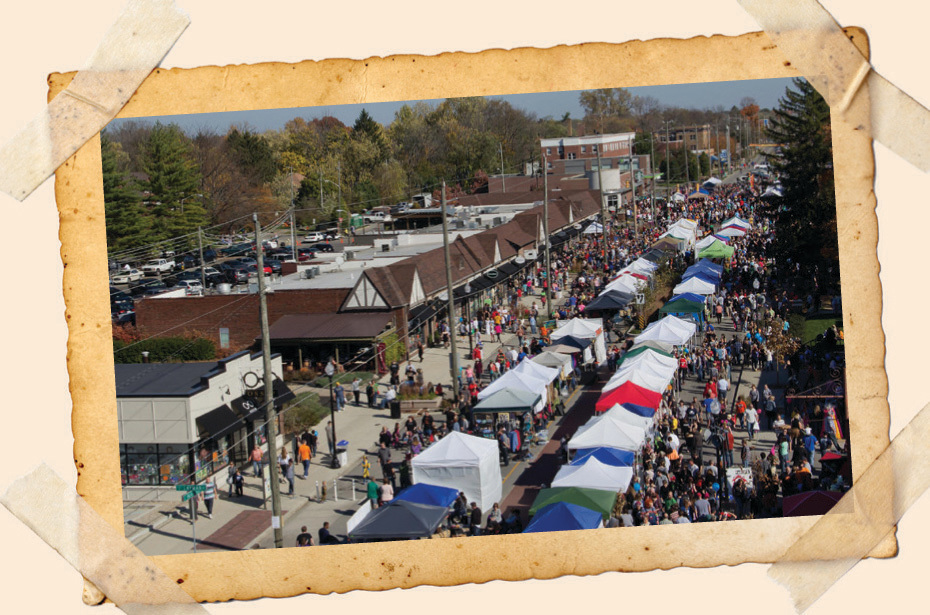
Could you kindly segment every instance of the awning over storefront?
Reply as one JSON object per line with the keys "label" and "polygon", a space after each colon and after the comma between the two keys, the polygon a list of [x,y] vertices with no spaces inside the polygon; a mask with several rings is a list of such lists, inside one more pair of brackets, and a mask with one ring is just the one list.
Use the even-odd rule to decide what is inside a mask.
{"label": "awning over storefront", "polygon": [[272,324],[269,331],[272,342],[283,342],[287,341],[304,343],[314,341],[367,340],[373,339],[382,332],[391,320],[391,313],[385,312],[366,313],[352,312],[346,313],[289,314],[282,316]]}
{"label": "awning over storefront", "polygon": [[228,405],[224,404],[215,409],[210,411],[195,419],[198,431],[198,435],[200,439],[213,438],[218,438],[235,429],[240,425],[241,419]]}

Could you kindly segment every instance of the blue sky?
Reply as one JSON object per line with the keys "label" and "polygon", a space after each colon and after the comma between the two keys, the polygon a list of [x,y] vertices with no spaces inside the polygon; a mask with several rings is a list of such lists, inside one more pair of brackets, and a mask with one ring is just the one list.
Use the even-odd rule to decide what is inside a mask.
{"label": "blue sky", "polygon": [[[351,126],[364,107],[377,122],[389,124],[400,107],[412,101],[394,102],[263,110],[168,116],[157,118],[136,118],[112,121],[114,126],[127,121],[141,121],[175,123],[190,134],[204,128],[223,134],[233,125],[247,125],[260,132],[271,129],[281,129],[286,122],[296,117],[308,119],[330,115]],[[727,109],[738,104],[743,97],[753,97],[762,108],[776,107],[791,79],[767,79],[638,87],[627,89],[635,95],[656,97],[664,105],[701,109],[710,108],[720,105]],[[566,111],[578,120],[584,116],[578,101],[578,91],[531,94],[522,94],[490,97],[506,100],[514,106],[534,113],[541,118],[548,116],[560,119]],[[443,99],[427,101],[435,104]]]}

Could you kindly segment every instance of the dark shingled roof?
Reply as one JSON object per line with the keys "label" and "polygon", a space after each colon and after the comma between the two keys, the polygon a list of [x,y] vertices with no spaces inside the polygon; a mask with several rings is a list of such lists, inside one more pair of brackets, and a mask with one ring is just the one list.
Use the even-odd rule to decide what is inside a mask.
{"label": "dark shingled roof", "polygon": [[348,312],[344,313],[296,314],[284,315],[270,326],[270,339],[278,341],[287,340],[326,340],[371,339],[381,333],[392,318],[391,312]]}
{"label": "dark shingled roof", "polygon": [[218,369],[218,362],[192,362],[188,363],[115,364],[116,384],[116,397],[127,397],[140,396],[145,397],[190,396],[204,389],[201,379]]}

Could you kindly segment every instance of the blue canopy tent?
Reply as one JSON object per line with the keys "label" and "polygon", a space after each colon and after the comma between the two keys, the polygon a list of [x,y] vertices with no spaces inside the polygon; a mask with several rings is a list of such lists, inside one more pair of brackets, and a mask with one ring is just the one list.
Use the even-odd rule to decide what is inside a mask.
{"label": "blue canopy tent", "polygon": [[721,278],[707,271],[693,271],[689,273],[686,271],[682,278],[682,282],[683,282],[694,277],[698,278],[716,286],[719,285]]}
{"label": "blue canopy tent", "polygon": [[594,529],[602,527],[603,519],[601,513],[576,505],[565,502],[559,502],[549,505],[538,511],[524,532],[525,533]]}
{"label": "blue canopy tent", "polygon": [[349,535],[350,542],[358,542],[426,538],[432,535],[448,514],[448,507],[432,506],[400,500],[393,500],[387,504],[371,512]]}
{"label": "blue canopy tent", "polygon": [[722,271],[715,268],[712,268],[705,264],[700,263],[690,266],[686,269],[684,275],[686,276],[691,273],[703,273],[718,278],[722,277]]}
{"label": "blue canopy tent", "polygon": [[685,299],[685,300],[703,303],[706,301],[706,297],[699,295],[695,293],[680,293],[682,294],[675,295],[669,300],[669,304],[670,303],[679,299]]}
{"label": "blue canopy tent", "polygon": [[394,501],[405,501],[432,506],[448,507],[453,504],[458,494],[458,490],[451,488],[431,485],[426,483],[417,483],[406,488],[399,493],[394,499]]}
{"label": "blue canopy tent", "polygon": [[581,449],[577,451],[570,465],[583,465],[589,457],[593,457],[604,464],[616,467],[632,467],[635,461],[635,452],[605,447],[597,447],[599,448]]}
{"label": "blue canopy tent", "polygon": [[630,403],[623,403],[622,406],[626,409],[633,413],[646,418],[652,417],[656,414],[656,409],[646,406]]}
{"label": "blue canopy tent", "polygon": [[696,264],[691,266],[699,266],[719,273],[723,273],[723,266],[713,262],[711,259],[705,258],[701,258]]}

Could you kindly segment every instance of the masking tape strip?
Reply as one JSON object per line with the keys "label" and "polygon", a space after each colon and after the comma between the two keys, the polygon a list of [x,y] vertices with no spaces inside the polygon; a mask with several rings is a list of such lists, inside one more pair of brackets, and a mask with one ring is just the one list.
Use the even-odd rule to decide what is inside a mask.
{"label": "masking tape strip", "polygon": [[[920,412],[856,481],[854,486],[828,514],[823,516],[804,534],[769,568],[769,575],[789,590],[796,609],[802,613],[859,561],[891,533],[904,514],[930,486],[930,467],[924,459],[925,444],[930,435],[930,404]],[[841,548],[842,558],[829,557]]]}
{"label": "masking tape strip", "polygon": [[930,150],[925,146],[930,138],[930,111],[879,74],[846,36],[831,15],[815,0],[738,0],[742,7],[754,17],[779,49],[822,95],[835,115],[842,118],[854,98],[862,92],[861,84],[866,83],[871,101],[871,128],[874,138],[923,171],[930,171]]}
{"label": "masking tape strip", "polygon": [[0,498],[2,504],[60,554],[122,610],[130,615],[204,615],[209,612],[196,602],[134,545],[112,527],[51,469],[43,464],[31,473],[15,481]]}
{"label": "masking tape strip", "polygon": [[162,60],[189,24],[189,18],[175,6],[174,0],[131,0],[107,33],[84,69],[78,72],[69,86],[17,134],[0,148],[0,190],[21,201],[29,195],[86,142],[105,127],[125,105],[142,82]]}

